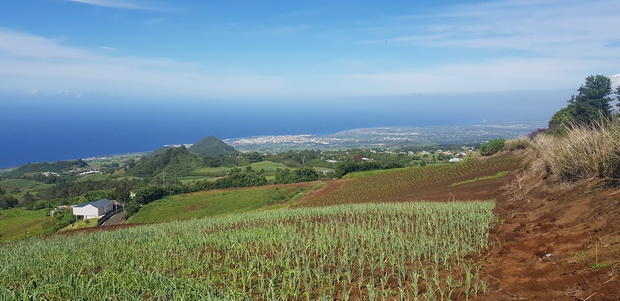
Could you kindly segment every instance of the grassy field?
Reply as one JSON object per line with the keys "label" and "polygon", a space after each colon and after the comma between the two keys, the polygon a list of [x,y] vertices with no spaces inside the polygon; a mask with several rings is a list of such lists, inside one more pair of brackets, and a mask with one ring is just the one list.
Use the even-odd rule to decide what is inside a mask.
{"label": "grassy field", "polygon": [[42,210],[34,211],[18,209],[9,209],[7,210],[0,210],[0,241],[5,241],[18,239],[30,235],[37,235],[43,233],[46,229],[46,223],[52,219],[48,215],[48,210]]}
{"label": "grassy field", "polygon": [[290,186],[274,187],[263,187],[244,189],[214,190],[171,196],[165,198],[154,202],[142,207],[138,213],[130,218],[126,223],[148,223],[187,219],[207,217],[224,214],[248,212],[262,208],[266,206],[286,202],[302,194],[309,189],[312,184],[308,183],[304,187],[298,186],[294,187]]}
{"label": "grassy field", "polygon": [[367,204],[271,211],[143,226],[120,230],[52,237],[4,244],[0,250],[0,300],[335,300],[437,300],[464,299],[485,293],[487,285],[478,276],[481,265],[471,259],[488,247],[489,230],[495,222],[492,202],[457,203]]}
{"label": "grassy field", "polygon": [[[249,166],[255,171],[264,171],[266,175],[273,175],[277,169],[284,169],[288,168],[292,170],[296,168],[291,168],[281,163],[274,162],[270,161],[263,161],[250,164],[251,165],[242,166],[236,167],[239,168],[244,169]],[[192,174],[196,176],[222,176],[226,174],[232,167],[205,167],[193,171]],[[319,172],[330,169],[326,167],[315,167],[314,169]]]}

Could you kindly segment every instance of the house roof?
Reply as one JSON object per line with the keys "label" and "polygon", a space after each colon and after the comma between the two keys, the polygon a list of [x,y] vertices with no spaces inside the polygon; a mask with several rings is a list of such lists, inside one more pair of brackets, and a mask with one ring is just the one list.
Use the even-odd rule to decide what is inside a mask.
{"label": "house roof", "polygon": [[73,206],[73,208],[80,207],[84,207],[90,205],[95,206],[93,207],[99,208],[107,206],[113,204],[114,202],[110,200],[106,199],[100,199],[100,200],[92,202],[87,202],[79,205]]}

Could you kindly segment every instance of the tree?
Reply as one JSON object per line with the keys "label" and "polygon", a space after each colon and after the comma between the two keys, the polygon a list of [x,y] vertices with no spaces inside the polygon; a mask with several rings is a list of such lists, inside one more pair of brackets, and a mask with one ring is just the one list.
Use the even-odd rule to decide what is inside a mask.
{"label": "tree", "polygon": [[563,132],[562,128],[569,128],[575,125],[582,125],[591,126],[596,125],[605,120],[610,118],[612,113],[612,108],[611,103],[612,99],[610,96],[613,91],[611,85],[611,79],[603,75],[591,75],[586,78],[585,84],[580,87],[577,95],[573,95],[568,102],[568,106],[555,113],[549,123],[549,127],[552,131],[559,132]]}
{"label": "tree", "polygon": [[313,169],[309,167],[301,167],[303,168],[295,169],[294,174],[295,182],[307,182],[314,181],[318,180],[319,176],[317,172]]}
{"label": "tree", "polygon": [[0,209],[7,209],[12,208],[18,205],[19,204],[18,200],[13,197],[9,195],[1,195],[0,198]]}
{"label": "tree", "polygon": [[481,146],[480,150],[480,154],[484,156],[489,156],[494,154],[502,150],[503,150],[506,139],[494,139],[490,141],[489,141]]}
{"label": "tree", "polygon": [[283,169],[277,168],[275,174],[275,183],[278,184],[284,184],[293,183],[294,179],[290,169],[287,168]]}

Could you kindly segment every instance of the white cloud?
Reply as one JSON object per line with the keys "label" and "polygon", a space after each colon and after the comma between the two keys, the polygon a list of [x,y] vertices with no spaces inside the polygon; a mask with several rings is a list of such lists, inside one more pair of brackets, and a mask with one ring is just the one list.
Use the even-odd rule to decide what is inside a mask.
{"label": "white cloud", "polygon": [[[395,72],[382,72],[347,75],[348,79],[369,91],[377,93],[391,91],[395,94],[420,93],[455,92],[509,91],[520,90],[550,90],[572,88],[578,88],[586,76],[594,72],[584,72],[585,70],[596,69],[590,62],[570,60],[561,58],[553,59],[531,58],[498,59],[481,62],[461,63],[409,69]],[[603,62],[597,68],[603,68]]]}
{"label": "white cloud", "polygon": [[[586,1],[572,0],[559,1],[553,0],[508,0],[496,2],[458,5],[436,15],[423,19],[415,18],[410,23],[409,34],[389,38],[390,41],[405,43],[414,46],[503,50],[521,51],[531,55],[546,55],[570,57],[594,56],[619,58],[620,54],[618,47],[608,47],[609,41],[620,41],[620,20],[617,16],[620,6],[619,1],[599,0]],[[376,43],[383,42],[379,39]]]}
{"label": "white cloud", "polygon": [[[447,50],[456,54],[456,58],[446,57],[444,63],[431,63],[414,61],[395,70],[388,70],[349,75],[350,79],[359,81],[369,89],[398,91],[402,93],[410,92],[532,90],[577,88],[582,84],[585,77],[592,74],[616,74],[620,65],[620,18],[616,15],[620,8],[620,2],[607,0],[582,1],[578,0],[505,0],[452,6],[433,15],[419,15],[399,16],[392,19],[398,24],[399,28],[381,31],[386,36],[363,42],[367,44],[383,44],[387,41],[399,43],[417,51]],[[396,31],[400,34],[390,36]]]}
{"label": "white cloud", "polygon": [[620,86],[620,74],[616,74],[611,76],[610,76],[612,83],[613,86],[616,87]]}
{"label": "white cloud", "polygon": [[109,7],[114,8],[124,9],[147,10],[155,10],[152,8],[125,1],[107,0],[65,0],[71,2],[75,2],[87,4],[97,6]]}
{"label": "white cloud", "polygon": [[198,63],[182,62],[162,58],[134,57],[120,56],[104,53],[66,46],[56,40],[34,35],[0,29],[0,91],[8,92],[31,91],[36,89],[39,95],[52,94],[62,91],[72,91],[72,95],[80,94],[133,96],[197,98],[230,98],[257,95],[267,96],[278,94],[285,88],[286,82],[282,78],[267,76],[259,76],[237,72],[209,71]]}

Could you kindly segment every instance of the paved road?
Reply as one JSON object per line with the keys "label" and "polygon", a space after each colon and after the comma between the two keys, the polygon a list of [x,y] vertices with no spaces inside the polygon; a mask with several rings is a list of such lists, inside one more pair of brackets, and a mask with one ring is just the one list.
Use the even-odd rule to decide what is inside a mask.
{"label": "paved road", "polygon": [[123,211],[111,217],[100,226],[104,227],[107,226],[111,226],[121,224],[125,221],[126,212],[124,211]]}

